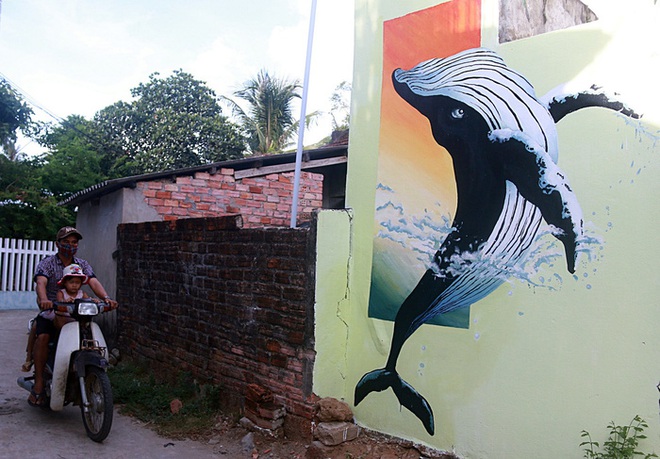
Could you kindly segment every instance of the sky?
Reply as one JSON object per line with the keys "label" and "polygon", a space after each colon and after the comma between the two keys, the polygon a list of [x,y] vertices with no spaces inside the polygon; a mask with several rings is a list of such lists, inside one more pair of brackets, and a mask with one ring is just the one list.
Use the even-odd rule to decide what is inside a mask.
{"label": "sky", "polygon": [[[165,79],[179,69],[204,82],[219,95],[230,96],[263,68],[270,74],[303,82],[311,8],[311,0],[103,0],[0,0],[0,74],[12,83],[34,107],[36,118],[43,121],[53,121],[74,114],[90,118],[99,110],[118,101],[131,102],[131,89],[149,81],[149,76],[156,71]],[[316,16],[308,92],[307,111],[330,111],[330,97],[340,82],[352,80],[353,54],[353,0],[317,0]],[[329,135],[331,130],[330,116],[323,116],[316,127],[305,133],[304,144],[309,145]],[[21,138],[17,145],[18,150],[31,156],[44,150],[35,143]],[[294,113],[298,116],[301,110],[297,106]]]}

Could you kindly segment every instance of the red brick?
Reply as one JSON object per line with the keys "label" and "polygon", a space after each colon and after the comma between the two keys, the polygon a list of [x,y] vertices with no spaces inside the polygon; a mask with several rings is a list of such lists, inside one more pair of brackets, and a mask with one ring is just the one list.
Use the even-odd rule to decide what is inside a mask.
{"label": "red brick", "polygon": [[271,391],[263,387],[256,384],[249,384],[246,388],[246,398],[250,400],[254,401],[258,403],[267,403],[273,401],[273,395]]}
{"label": "red brick", "polygon": [[266,343],[266,349],[270,352],[280,352],[281,347],[280,343],[276,341],[271,340]]}
{"label": "red brick", "polygon": [[313,436],[327,446],[335,446],[345,442],[350,441],[358,437],[360,430],[356,424],[345,422],[322,422],[317,425]]}
{"label": "red brick", "polygon": [[271,420],[275,420],[283,418],[286,414],[286,409],[281,405],[274,403],[268,403],[259,405],[258,404],[257,411],[258,414],[261,418]]}
{"label": "red brick", "polygon": [[245,409],[245,416],[257,426],[263,429],[271,430],[275,430],[283,427],[284,423],[284,418],[274,419],[265,419],[261,417],[256,413],[248,409]]}

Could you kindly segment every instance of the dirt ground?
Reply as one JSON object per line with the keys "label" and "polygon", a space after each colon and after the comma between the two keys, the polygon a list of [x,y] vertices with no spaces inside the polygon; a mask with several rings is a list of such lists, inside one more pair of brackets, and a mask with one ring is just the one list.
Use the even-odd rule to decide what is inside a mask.
{"label": "dirt ground", "polygon": [[130,417],[121,415],[116,406],[111,433],[103,443],[95,443],[86,437],[78,406],[67,406],[60,412],[52,412],[28,406],[27,401],[28,393],[16,384],[16,378],[26,374],[19,371],[25,356],[27,322],[36,312],[23,310],[0,310],[0,458],[35,457],[39,456],[65,458],[94,457],[99,459],[158,458],[194,459],[201,458],[262,459],[267,458],[308,459],[403,459],[432,458],[455,459],[455,456],[424,448],[406,441],[363,430],[355,440],[331,447],[325,446],[318,442],[308,443],[278,438],[249,430],[240,423],[219,419],[214,429],[201,438],[175,439],[158,436],[149,426]]}
{"label": "dirt ground", "polygon": [[215,453],[221,456],[231,458],[241,458],[245,457],[254,459],[273,458],[308,459],[454,459],[459,459],[455,455],[438,451],[404,440],[362,429],[358,438],[335,446],[326,446],[317,441],[310,444],[299,441],[290,441],[284,438],[274,438],[263,433],[250,431],[241,425],[220,420],[212,434],[197,440],[214,446]]}

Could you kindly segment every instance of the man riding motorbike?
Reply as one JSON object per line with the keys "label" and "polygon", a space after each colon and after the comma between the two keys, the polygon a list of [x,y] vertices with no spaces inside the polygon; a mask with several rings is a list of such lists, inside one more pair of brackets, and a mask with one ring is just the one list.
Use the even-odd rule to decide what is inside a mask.
{"label": "man riding motorbike", "polygon": [[[81,234],[75,227],[67,226],[62,228],[57,232],[56,239],[57,253],[41,260],[37,266],[34,278],[36,285],[37,301],[40,311],[50,310],[57,298],[58,282],[62,277],[64,268],[72,264],[78,264],[88,279],[88,283],[94,294],[115,309],[118,303],[111,299],[103,286],[96,276],[91,266],[86,260],[75,257],[79,240],[83,238]],[[33,348],[33,355],[35,371],[34,385],[27,402],[32,406],[44,406],[44,372],[48,354],[48,342],[57,337],[62,326],[68,321],[67,317],[60,316],[53,314],[39,314],[36,319],[35,333],[36,337]]]}

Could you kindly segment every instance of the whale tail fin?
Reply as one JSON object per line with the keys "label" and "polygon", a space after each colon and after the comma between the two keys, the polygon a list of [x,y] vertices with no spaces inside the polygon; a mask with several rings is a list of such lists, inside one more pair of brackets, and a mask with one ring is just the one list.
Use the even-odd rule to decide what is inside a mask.
{"label": "whale tail fin", "polygon": [[370,393],[375,391],[379,392],[391,387],[400,403],[400,404],[417,416],[423,424],[426,430],[430,435],[434,435],[434,419],[432,410],[429,404],[424,397],[417,392],[414,388],[400,377],[397,372],[385,369],[378,369],[365,374],[357,384],[355,388],[354,405],[356,406]]}

